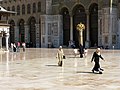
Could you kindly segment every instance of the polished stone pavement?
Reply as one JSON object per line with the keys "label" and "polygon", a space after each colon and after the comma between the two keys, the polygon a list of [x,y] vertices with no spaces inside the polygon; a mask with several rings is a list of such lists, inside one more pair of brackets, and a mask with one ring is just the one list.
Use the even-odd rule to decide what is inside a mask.
{"label": "polished stone pavement", "polygon": [[103,50],[101,51],[102,55],[106,61],[105,62],[101,60],[100,62],[102,67],[104,70],[103,74],[92,74],[91,70],[94,64],[94,62],[90,63],[92,54],[95,50],[93,49],[89,49],[88,52],[88,56],[85,58],[79,58],[79,55],[75,58],[73,54],[73,50],[71,49],[64,49],[64,52],[66,56],[66,59],[64,59],[64,63],[63,67],[59,67],[57,66],[57,62],[56,55],[57,49],[38,48],[36,49],[32,48],[30,49],[26,49],[26,52],[21,51],[16,53],[12,52],[8,52],[0,53],[0,90],[120,90],[120,50]]}

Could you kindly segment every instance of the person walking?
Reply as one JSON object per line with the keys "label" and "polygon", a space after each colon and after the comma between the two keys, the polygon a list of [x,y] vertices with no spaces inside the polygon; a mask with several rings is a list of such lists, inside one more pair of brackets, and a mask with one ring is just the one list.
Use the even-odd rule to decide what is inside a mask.
{"label": "person walking", "polygon": [[101,48],[97,48],[95,52],[94,52],[92,57],[91,62],[94,61],[95,63],[94,67],[93,68],[92,70],[93,74],[95,70],[96,71],[100,73],[101,73],[103,72],[100,72],[104,70],[100,68],[99,59],[100,57],[103,61],[105,59],[101,56],[100,49]]}
{"label": "person walking", "polygon": [[58,66],[62,66],[63,62],[63,58],[64,54],[62,47],[63,46],[60,46],[57,52],[57,57],[59,61],[58,62]]}
{"label": "person walking", "polygon": [[83,58],[84,50],[83,46],[80,44],[79,48],[80,58]]}

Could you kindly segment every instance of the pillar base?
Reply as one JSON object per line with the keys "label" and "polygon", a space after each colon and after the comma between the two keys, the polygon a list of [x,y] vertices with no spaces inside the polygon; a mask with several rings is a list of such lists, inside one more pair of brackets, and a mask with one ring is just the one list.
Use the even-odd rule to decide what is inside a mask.
{"label": "pillar base", "polygon": [[90,46],[90,41],[85,41],[85,48],[89,48]]}

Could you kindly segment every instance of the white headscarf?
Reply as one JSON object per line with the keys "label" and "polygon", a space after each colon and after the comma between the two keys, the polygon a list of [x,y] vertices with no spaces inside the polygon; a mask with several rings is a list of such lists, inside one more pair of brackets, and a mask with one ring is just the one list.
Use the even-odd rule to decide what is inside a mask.
{"label": "white headscarf", "polygon": [[100,48],[97,48],[97,54],[100,55]]}

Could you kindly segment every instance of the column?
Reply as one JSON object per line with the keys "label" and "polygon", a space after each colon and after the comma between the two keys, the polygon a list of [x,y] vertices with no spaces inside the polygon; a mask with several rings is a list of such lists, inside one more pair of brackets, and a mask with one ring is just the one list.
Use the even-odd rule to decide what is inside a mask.
{"label": "column", "polygon": [[25,24],[25,43],[29,43],[30,41],[29,28],[29,26]]}
{"label": "column", "polygon": [[2,51],[2,41],[3,33],[1,31],[0,36],[0,48]]}
{"label": "column", "polygon": [[2,49],[2,37],[0,37],[0,49]]}
{"label": "column", "polygon": [[15,42],[18,42],[19,40],[19,27],[17,26],[15,26]]}
{"label": "column", "polygon": [[90,47],[90,43],[89,30],[89,9],[87,12],[87,30],[86,39],[85,46],[86,48]]}
{"label": "column", "polygon": [[5,36],[6,40],[6,51],[9,51],[8,38],[9,40],[9,33],[6,33],[6,38]]}
{"label": "column", "polygon": [[71,14],[70,19],[70,40],[73,40],[73,16]]}
{"label": "column", "polygon": [[40,43],[39,40],[40,42],[39,38],[40,34],[39,36],[39,24],[35,24],[36,28],[36,47],[39,48],[40,44]]}

